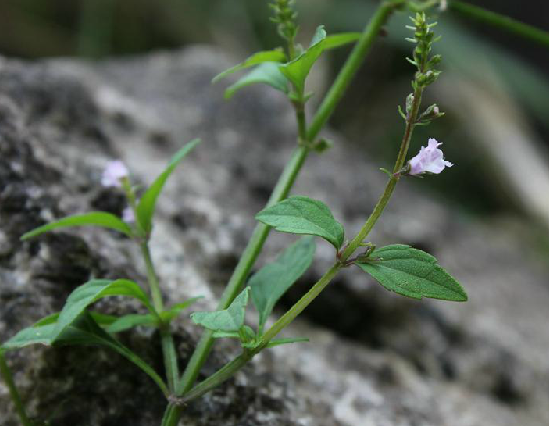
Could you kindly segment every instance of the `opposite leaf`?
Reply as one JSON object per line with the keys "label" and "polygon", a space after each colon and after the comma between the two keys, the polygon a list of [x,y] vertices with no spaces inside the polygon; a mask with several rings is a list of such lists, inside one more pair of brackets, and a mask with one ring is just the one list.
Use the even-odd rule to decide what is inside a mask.
{"label": "opposite leaf", "polygon": [[357,264],[360,268],[374,277],[385,288],[401,295],[417,299],[424,297],[453,301],[467,301],[466,293],[459,283],[441,267],[437,263],[437,259],[425,252],[406,245],[390,245],[373,251],[369,257],[373,260]]}
{"label": "opposite leaf", "polygon": [[269,348],[282,345],[296,343],[304,342],[308,342],[310,340],[307,338],[282,338],[280,339],[274,339],[269,342],[266,347]]}
{"label": "opposite leaf", "polygon": [[328,207],[322,202],[302,196],[294,196],[289,198],[263,210],[256,215],[257,220],[275,228],[277,231],[298,234],[315,235],[323,238],[335,246],[336,249],[340,249],[344,240],[344,230],[342,225],[337,221],[334,218]]}
{"label": "opposite leaf", "polygon": [[229,99],[239,90],[250,85],[260,83],[266,84],[284,93],[288,93],[288,80],[282,73],[279,68],[279,64],[275,62],[265,62],[254,68],[254,69],[228,88],[225,92],[225,99]]}
{"label": "opposite leaf", "polygon": [[24,234],[20,239],[25,240],[34,237],[49,231],[61,228],[84,226],[96,226],[106,228],[114,229],[132,237],[132,230],[128,225],[116,216],[112,214],[104,212],[90,212],[90,213],[75,215],[64,218],[57,221],[46,224]]}
{"label": "opposite leaf", "polygon": [[233,332],[238,332],[244,324],[245,310],[248,303],[249,289],[249,286],[238,295],[227,309],[221,311],[207,312],[196,312],[191,315],[191,319],[197,324],[214,331]]}
{"label": "opposite leaf", "polygon": [[297,280],[311,265],[315,251],[315,243],[313,237],[305,237],[290,246],[279,255],[274,262],[266,265],[251,277],[249,284],[251,288],[252,298],[254,304],[259,313],[259,326],[261,330],[272,311],[276,303],[280,298]]}
{"label": "opposite leaf", "polygon": [[316,31],[315,35],[309,48],[294,60],[286,64],[280,66],[281,71],[295,86],[301,93],[304,89],[305,81],[311,70],[323,51],[334,48],[357,41],[362,33],[342,33],[327,37],[323,26],[319,26]]}
{"label": "opposite leaf", "polygon": [[213,78],[212,82],[214,83],[222,79],[235,72],[266,62],[281,62],[285,60],[286,56],[284,52],[281,48],[278,48],[273,50],[268,51],[264,51],[258,52],[248,58],[243,62],[235,66],[224,71]]}
{"label": "opposite leaf", "polygon": [[143,229],[147,234],[151,232],[152,228],[152,220],[155,210],[157,200],[167,180],[173,172],[181,160],[193,149],[201,142],[198,138],[188,143],[175,154],[170,161],[166,169],[160,174],[143,195],[137,207],[137,219]]}

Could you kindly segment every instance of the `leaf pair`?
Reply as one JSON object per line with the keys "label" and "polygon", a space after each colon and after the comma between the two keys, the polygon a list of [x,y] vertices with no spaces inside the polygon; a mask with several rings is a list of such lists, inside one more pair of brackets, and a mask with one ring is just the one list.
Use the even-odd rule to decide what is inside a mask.
{"label": "leaf pair", "polygon": [[[140,228],[145,235],[149,235],[152,229],[152,221],[156,206],[157,200],[167,180],[181,161],[201,140],[196,139],[188,143],[173,156],[167,167],[154,181],[141,198],[137,206],[137,220]],[[25,240],[55,229],[82,226],[95,226],[112,229],[116,230],[130,237],[134,236],[134,230],[126,223],[116,216],[112,214],[104,212],[92,212],[88,213],[70,216],[37,228],[24,234],[20,239]]]}
{"label": "leaf pair", "polygon": [[[366,257],[358,258],[357,265],[363,270],[371,275],[384,287],[401,295],[417,299],[424,297],[454,301],[467,301],[467,296],[460,284],[439,265],[434,257],[429,254],[405,245],[390,245],[373,251]],[[258,213],[255,218],[267,225],[274,227],[277,231],[299,234],[307,234],[321,237],[331,243],[338,251],[342,246],[344,239],[344,231],[342,225],[335,220],[328,207],[319,201],[300,196],[295,196],[281,202]]]}
{"label": "leaf pair", "polygon": [[252,71],[244,76],[225,91],[225,98],[229,99],[241,88],[254,84],[261,83],[266,84],[284,93],[289,94],[288,81],[293,84],[298,93],[303,93],[306,79],[311,69],[321,55],[325,50],[334,48],[357,41],[361,33],[342,33],[327,37],[323,26],[319,26],[316,31],[310,47],[293,60],[287,63],[282,62],[286,60],[286,56],[281,48],[259,52],[253,55],[240,64],[221,73],[214,78],[213,83],[235,72],[251,67],[256,66]]}
{"label": "leaf pair", "polygon": [[[214,331],[214,337],[218,338],[227,337],[240,339],[243,346],[251,349],[260,344],[264,325],[278,300],[302,275],[311,265],[315,251],[315,245],[312,237],[305,237],[290,246],[279,255],[273,263],[268,264],[253,275],[249,282],[249,286],[237,297],[226,310],[211,312],[196,312],[191,315],[192,320],[196,323]],[[257,333],[244,324],[245,314],[250,292],[254,304],[259,314],[259,328]],[[278,339],[270,342],[269,347],[281,344],[299,342],[307,339]]]}

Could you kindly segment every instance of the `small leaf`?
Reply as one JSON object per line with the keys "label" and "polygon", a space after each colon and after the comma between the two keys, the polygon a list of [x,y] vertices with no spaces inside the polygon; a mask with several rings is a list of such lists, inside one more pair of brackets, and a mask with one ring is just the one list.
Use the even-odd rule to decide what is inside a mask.
{"label": "small leaf", "polygon": [[250,85],[260,83],[266,84],[284,93],[288,93],[288,82],[286,78],[279,68],[279,64],[275,62],[263,62],[235,83],[225,90],[225,99],[229,99],[239,90]]}
{"label": "small leaf", "polygon": [[196,312],[191,315],[191,319],[197,324],[214,331],[234,332],[238,332],[244,324],[245,310],[248,303],[249,286],[240,293],[226,310],[210,312]]}
{"label": "small leaf", "polygon": [[268,317],[272,311],[276,303],[280,298],[297,280],[311,265],[315,251],[315,245],[313,237],[305,237],[290,246],[277,257],[274,262],[266,265],[253,275],[249,281],[249,285],[251,289],[252,300],[259,313],[259,328],[262,329]]}
{"label": "small leaf", "polygon": [[437,259],[425,252],[406,245],[391,245],[374,250],[369,257],[373,260],[357,264],[360,268],[374,277],[385,288],[401,295],[417,299],[424,297],[453,301],[467,301],[466,293],[459,283],[441,267],[437,263]]}
{"label": "small leaf", "polygon": [[342,225],[337,221],[334,218],[328,207],[322,202],[302,196],[294,196],[289,198],[263,210],[256,215],[257,220],[275,228],[277,231],[298,234],[314,235],[324,238],[338,249],[342,246],[344,239],[344,230]]}
{"label": "small leaf", "polygon": [[141,301],[151,312],[155,312],[147,296],[144,292],[135,282],[124,279],[113,280],[92,280],[74,290],[69,296],[64,307],[59,315],[56,327],[56,332],[58,336],[68,326],[90,305],[103,297],[112,296],[127,296],[135,298]]}
{"label": "small leaf", "polygon": [[267,348],[288,344],[304,342],[308,342],[310,340],[307,338],[283,338],[279,339],[274,339],[269,342],[266,347]]}
{"label": "small leaf", "polygon": [[152,219],[154,215],[157,200],[167,180],[173,172],[179,163],[188,153],[200,143],[200,139],[195,139],[184,146],[173,156],[167,167],[156,179],[141,198],[137,207],[137,219],[143,229],[147,234],[151,232],[152,228]]}
{"label": "small leaf", "polygon": [[203,296],[199,296],[190,299],[184,302],[176,304],[169,309],[161,313],[161,317],[162,321],[168,322],[172,320],[180,314],[184,310],[193,305],[194,303],[203,298]]}
{"label": "small leaf", "polygon": [[213,78],[212,82],[215,83],[231,74],[244,69],[266,62],[281,62],[285,60],[286,56],[284,52],[281,48],[278,48],[273,50],[257,52],[248,58],[243,62],[235,66],[224,71]]}
{"label": "small leaf", "polygon": [[330,49],[336,48],[343,45],[357,41],[360,37],[362,33],[343,33],[334,35],[327,37],[323,26],[318,26],[310,47],[294,60],[286,64],[280,66],[281,71],[294,85],[299,92],[303,92],[306,78],[323,51]]}
{"label": "small leaf", "polygon": [[110,333],[116,333],[124,331],[132,328],[138,326],[145,326],[154,327],[158,326],[159,322],[157,318],[151,314],[129,314],[121,317],[108,326],[106,330]]}
{"label": "small leaf", "polygon": [[116,216],[112,214],[104,212],[90,212],[90,213],[75,215],[64,218],[57,221],[46,224],[24,234],[21,238],[21,240],[25,240],[55,229],[82,226],[95,226],[112,229],[119,231],[130,237],[132,236],[132,229],[124,222]]}

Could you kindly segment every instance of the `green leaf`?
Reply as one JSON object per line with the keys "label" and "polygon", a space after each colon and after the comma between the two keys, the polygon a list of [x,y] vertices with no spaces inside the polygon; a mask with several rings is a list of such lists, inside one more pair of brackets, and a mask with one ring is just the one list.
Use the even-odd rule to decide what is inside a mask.
{"label": "green leaf", "polygon": [[225,90],[225,99],[229,99],[239,90],[250,85],[260,83],[266,84],[284,93],[288,93],[288,81],[279,68],[279,64],[275,62],[263,62],[235,83]]}
{"label": "green leaf", "polygon": [[210,312],[196,312],[191,315],[191,319],[197,324],[214,331],[234,332],[238,332],[244,324],[245,310],[248,303],[249,289],[249,286],[240,293],[226,310]]}
{"label": "green leaf", "polygon": [[310,340],[307,338],[283,338],[279,339],[274,339],[269,342],[266,347],[267,348],[288,344],[304,342],[308,342]]}
{"label": "green leaf", "polygon": [[273,50],[265,51],[258,52],[254,54],[241,63],[235,66],[224,71],[213,78],[212,82],[215,83],[220,80],[238,71],[266,62],[281,62],[285,60],[286,56],[284,52],[281,48],[278,48]]}
{"label": "green leaf", "polygon": [[342,225],[337,221],[334,218],[328,207],[322,202],[302,196],[294,196],[289,198],[263,210],[256,215],[257,220],[275,228],[277,231],[298,234],[314,235],[324,238],[338,249],[342,246],[344,239],[344,230]]}
{"label": "green leaf", "polygon": [[135,282],[124,279],[113,280],[92,280],[74,290],[67,299],[66,303],[59,316],[56,326],[56,332],[58,336],[68,326],[90,305],[103,297],[112,296],[127,296],[135,298],[141,301],[151,312],[155,312],[147,296],[144,292]]}
{"label": "green leaf", "polygon": [[151,232],[152,228],[152,220],[155,210],[157,200],[167,180],[173,172],[179,163],[188,153],[200,143],[200,139],[195,139],[182,147],[171,159],[167,167],[156,179],[143,195],[137,206],[137,219],[143,229],[147,234]]}
{"label": "green leaf", "polygon": [[172,320],[180,314],[184,310],[193,305],[194,303],[203,298],[203,296],[199,296],[190,299],[184,302],[176,304],[169,309],[162,312],[160,316],[161,316],[162,321],[168,322]]}
{"label": "green leaf", "polygon": [[[2,346],[2,350],[9,350],[18,349],[29,345],[36,344],[67,346],[69,345],[100,346],[109,347],[125,357],[136,365],[152,378],[162,391],[168,396],[169,390],[158,374],[144,361],[140,357],[124,346],[100,327],[89,312],[83,312],[59,333],[57,331],[59,323],[51,322],[54,317],[59,316],[61,319],[61,314],[54,314],[47,317],[38,322],[46,325],[39,326],[35,325],[21,331]],[[99,314],[99,318],[103,317]]]}
{"label": "green leaf", "polygon": [[124,331],[132,328],[138,326],[145,326],[154,327],[158,326],[159,322],[157,318],[151,314],[129,314],[123,316],[119,318],[114,322],[108,326],[106,330],[110,333],[116,333]]}
{"label": "green leaf", "polygon": [[453,301],[467,301],[467,294],[458,282],[441,267],[437,263],[436,258],[425,252],[406,245],[391,245],[374,250],[369,256],[370,261],[363,261],[357,264],[360,268],[374,277],[385,288],[401,295],[417,299],[424,297]]}
{"label": "green leaf", "polygon": [[313,237],[304,237],[293,244],[286,249],[276,258],[274,262],[266,265],[253,275],[249,281],[249,285],[251,289],[252,300],[259,313],[259,327],[262,329],[268,317],[272,311],[276,303],[280,298],[297,280],[311,265],[315,252],[315,243]]}
{"label": "green leaf", "polygon": [[291,62],[279,66],[281,71],[294,85],[299,92],[303,92],[306,79],[314,65],[322,53],[326,50],[335,48],[358,40],[361,34],[359,33],[342,33],[327,37],[323,26],[318,26],[310,47],[304,52]]}
{"label": "green leaf", "polygon": [[21,240],[25,240],[55,229],[82,226],[96,226],[105,228],[114,229],[123,233],[128,236],[132,237],[132,230],[129,225],[124,222],[116,216],[112,214],[104,212],[90,212],[90,213],[75,215],[64,218],[57,221],[46,224],[24,234],[21,238]]}
{"label": "green leaf", "polygon": [[240,336],[239,332],[235,331],[225,331],[217,330],[213,332],[212,336],[214,339],[219,338],[235,338],[240,340]]}

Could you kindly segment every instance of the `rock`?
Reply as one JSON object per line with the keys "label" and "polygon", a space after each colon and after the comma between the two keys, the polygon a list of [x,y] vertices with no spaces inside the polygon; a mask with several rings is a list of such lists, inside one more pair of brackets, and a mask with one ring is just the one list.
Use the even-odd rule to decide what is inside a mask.
{"label": "rock", "polygon": [[[261,209],[296,142],[293,112],[281,94],[255,86],[226,103],[222,98],[223,84],[211,86],[211,77],[231,64],[220,52],[208,47],[194,47],[187,50],[92,64],[73,61],[49,61],[30,64],[6,59],[0,61],[0,340],[4,341],[20,329],[61,308],[70,291],[92,277],[126,277],[145,283],[138,247],[113,231],[82,228],[56,232],[22,243],[19,236],[44,222],[70,214],[100,209],[120,215],[125,201],[115,190],[100,187],[100,171],[109,160],[123,158],[138,182],[148,185],[182,143],[199,136],[204,142],[181,164],[159,201],[151,248],[168,304],[204,294],[196,309],[212,309],[253,229],[255,212]],[[382,425],[536,425],[549,423],[549,362],[545,354],[549,348],[547,268],[524,243],[525,233],[510,231],[507,222],[479,223],[402,183],[372,238],[378,245],[400,241],[431,251],[465,286],[471,298],[465,305],[433,301],[412,301],[387,293],[358,270],[348,269],[283,334],[310,337],[311,343],[291,345],[263,352],[227,383],[186,408],[182,425],[309,425],[313,426]],[[166,403],[152,382],[124,359],[103,349],[30,347],[9,354],[8,361],[31,414],[43,420],[51,416],[54,425],[158,425]],[[380,193],[386,177],[364,153],[332,134],[336,147],[321,156],[312,153],[293,192],[325,200],[352,235],[358,229]],[[121,339],[160,372],[163,368],[157,333],[138,329],[122,334]],[[288,307],[320,276],[333,259],[333,248],[319,241],[317,262],[281,303]],[[201,332],[184,313],[173,325],[181,366],[185,365]],[[204,368],[202,377],[215,371],[239,352],[232,342],[220,341]],[[141,311],[139,305],[119,298],[101,301],[96,308],[103,313],[118,314]],[[5,387],[0,385],[0,426],[17,424]],[[259,264],[266,262],[293,239],[287,235],[273,233]]]}

